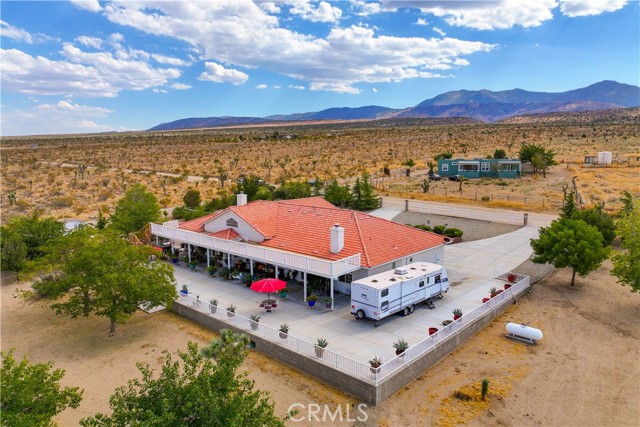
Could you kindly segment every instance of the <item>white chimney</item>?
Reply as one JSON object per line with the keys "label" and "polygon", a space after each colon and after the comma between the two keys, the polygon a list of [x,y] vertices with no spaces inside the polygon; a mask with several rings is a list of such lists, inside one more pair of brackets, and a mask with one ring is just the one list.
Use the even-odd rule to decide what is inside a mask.
{"label": "white chimney", "polygon": [[330,235],[330,249],[331,253],[338,253],[342,251],[344,247],[344,228],[339,225],[340,224],[336,224],[331,228]]}
{"label": "white chimney", "polygon": [[247,195],[242,192],[241,192],[237,194],[237,206],[242,206],[247,204]]}

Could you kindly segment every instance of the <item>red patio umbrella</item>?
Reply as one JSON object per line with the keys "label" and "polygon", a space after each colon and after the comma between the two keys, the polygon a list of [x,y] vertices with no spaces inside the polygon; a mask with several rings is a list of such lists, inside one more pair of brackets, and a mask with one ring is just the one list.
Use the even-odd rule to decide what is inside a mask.
{"label": "red patio umbrella", "polygon": [[250,289],[260,293],[268,293],[268,301],[270,299],[269,294],[272,292],[277,292],[282,289],[286,287],[286,282],[282,280],[275,278],[265,278],[252,283]]}

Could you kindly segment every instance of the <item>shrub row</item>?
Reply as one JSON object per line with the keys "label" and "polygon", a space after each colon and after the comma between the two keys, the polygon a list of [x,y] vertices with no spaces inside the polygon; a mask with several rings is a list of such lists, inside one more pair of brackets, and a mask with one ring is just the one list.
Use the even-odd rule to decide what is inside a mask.
{"label": "shrub row", "polygon": [[444,235],[451,238],[458,237],[462,237],[463,231],[457,228],[447,228],[443,225],[437,225],[432,227],[424,224],[420,224],[413,227],[426,231],[433,232],[440,235]]}

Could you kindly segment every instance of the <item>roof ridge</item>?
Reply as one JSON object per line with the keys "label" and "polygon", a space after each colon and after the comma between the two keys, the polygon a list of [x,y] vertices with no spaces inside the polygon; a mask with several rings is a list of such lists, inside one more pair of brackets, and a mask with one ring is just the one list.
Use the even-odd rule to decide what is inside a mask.
{"label": "roof ridge", "polygon": [[369,256],[367,251],[367,247],[363,239],[362,232],[357,215],[355,210],[351,211],[356,225],[358,236],[360,240],[363,251],[364,256],[366,260],[366,265],[371,266],[372,265],[370,261]]}

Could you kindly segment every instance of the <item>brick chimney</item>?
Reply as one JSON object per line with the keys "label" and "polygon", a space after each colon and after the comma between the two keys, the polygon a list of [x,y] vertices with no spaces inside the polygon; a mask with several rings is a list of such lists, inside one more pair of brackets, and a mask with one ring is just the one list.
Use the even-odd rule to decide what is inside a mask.
{"label": "brick chimney", "polygon": [[247,204],[247,195],[242,192],[241,192],[237,194],[237,206],[242,206]]}
{"label": "brick chimney", "polygon": [[343,250],[344,246],[344,228],[339,225],[340,224],[335,224],[330,230],[330,249],[331,253],[337,254]]}

